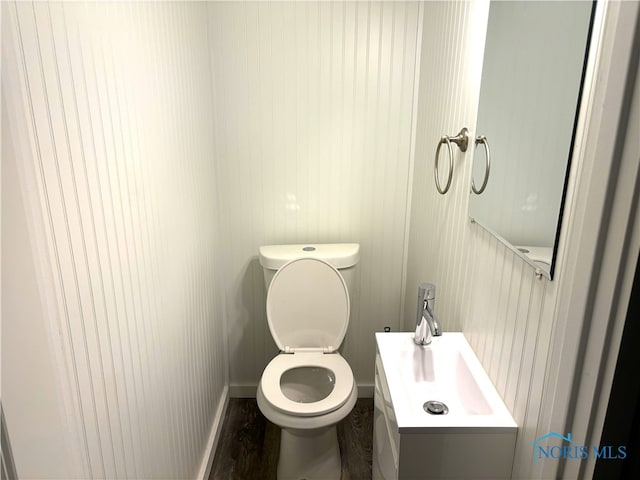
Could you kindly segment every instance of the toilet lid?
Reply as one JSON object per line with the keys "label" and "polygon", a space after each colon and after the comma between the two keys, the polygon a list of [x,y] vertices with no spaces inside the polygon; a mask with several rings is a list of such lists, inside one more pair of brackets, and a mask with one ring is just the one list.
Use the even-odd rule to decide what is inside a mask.
{"label": "toilet lid", "polygon": [[300,258],[287,263],[278,270],[271,281],[267,297],[267,316],[270,333],[281,352],[293,348],[328,348],[332,351],[336,350],[343,341],[348,325],[350,307],[347,287],[341,274],[332,266],[323,260],[311,258]]}

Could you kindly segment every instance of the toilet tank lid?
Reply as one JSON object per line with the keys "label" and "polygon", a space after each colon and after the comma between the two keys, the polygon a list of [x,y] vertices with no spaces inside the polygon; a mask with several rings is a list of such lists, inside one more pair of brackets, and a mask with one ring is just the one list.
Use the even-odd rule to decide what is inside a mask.
{"label": "toilet tank lid", "polygon": [[285,264],[290,261],[297,258],[316,258],[321,259],[331,264],[334,268],[339,269],[351,267],[358,263],[360,254],[360,245],[357,243],[341,243],[337,244],[306,244],[284,245],[275,245],[261,246],[259,250],[260,264],[267,269],[277,270]]}

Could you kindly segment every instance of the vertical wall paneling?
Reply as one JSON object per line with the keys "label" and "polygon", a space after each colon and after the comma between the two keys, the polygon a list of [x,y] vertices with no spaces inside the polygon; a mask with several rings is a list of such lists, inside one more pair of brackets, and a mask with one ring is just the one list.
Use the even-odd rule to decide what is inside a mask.
{"label": "vertical wall paneling", "polygon": [[[531,267],[467,217],[473,145],[465,155],[455,148],[453,181],[449,195],[439,196],[433,184],[434,154],[439,138],[467,127],[474,137],[489,1],[464,2],[50,3],[2,3],[3,189],[3,366],[3,406],[20,476],[30,477],[49,470],[64,476],[189,478],[203,472],[230,383],[238,393],[253,395],[263,369],[276,351],[265,319],[265,290],[257,253],[259,245],[275,243],[360,242],[362,249],[349,329],[342,350],[361,386],[373,382],[374,331],[414,328],[416,285],[427,280],[437,285],[436,311],[444,330],[463,330],[519,425],[513,477],[554,476],[556,465],[533,463],[530,443],[562,420],[544,410],[553,399],[559,367],[550,360],[560,341],[553,330],[564,295],[572,295],[569,276],[578,260],[551,282],[536,277]],[[63,445],[49,447],[36,459],[28,436],[47,420]],[[30,405],[20,399],[37,397],[57,396],[29,420]],[[10,348],[28,343],[36,353],[25,362],[27,348]],[[28,318],[31,335],[25,336],[20,318]]]}
{"label": "vertical wall paneling", "polygon": [[[565,385],[574,380],[570,364],[565,372],[553,359],[562,357],[559,342],[568,341],[572,350],[576,342],[564,330],[570,326],[581,329],[579,313],[565,311],[563,304],[581,305],[582,292],[573,292],[571,285],[582,282],[572,276],[581,262],[589,262],[593,257],[578,259],[568,246],[579,243],[586,252],[597,235],[582,242],[581,222],[587,217],[583,204],[573,200],[572,188],[585,198],[592,198],[580,177],[585,159],[592,159],[579,131],[566,211],[566,228],[560,242],[556,275],[553,282],[535,276],[534,270],[489,233],[469,221],[467,211],[473,149],[465,155],[456,154],[454,180],[449,195],[440,196],[432,185],[433,153],[441,134],[454,134],[465,125],[474,137],[475,133],[488,2],[480,1],[465,3],[425,3],[417,123],[416,149],[411,204],[404,321],[405,328],[414,326],[415,286],[424,281],[433,281],[437,286],[436,312],[445,330],[460,330],[464,332],[514,417],[519,427],[512,478],[550,478],[557,474],[558,462],[533,461],[532,442],[538,437],[566,427],[569,397]],[[598,131],[599,114],[587,112],[595,103],[593,93],[582,109],[596,119],[586,121],[587,128]],[[592,71],[588,77],[601,78]]]}
{"label": "vertical wall paneling", "polygon": [[[637,53],[632,46],[638,37],[638,3],[606,3],[596,5],[593,39],[593,55],[589,63],[585,82],[587,94],[579,129],[577,145],[580,149],[569,187],[566,240],[560,244],[562,266],[572,273],[571,280],[562,283],[556,307],[559,313],[550,355],[549,374],[545,380],[545,401],[554,405],[553,409],[546,408],[539,419],[542,425],[561,425],[593,446],[603,441],[601,435],[623,325],[638,252],[637,213],[631,192],[637,189],[637,157],[637,144],[633,124],[637,119],[638,108],[630,107],[638,98]],[[566,461],[563,476],[591,476],[597,459],[591,458],[578,464]],[[547,465],[533,465],[541,476],[549,476]],[[572,382],[572,389],[558,387]],[[591,297],[597,291],[594,304]],[[605,104],[604,110],[596,107]],[[624,111],[634,112],[627,116]]]}
{"label": "vertical wall paneling", "polygon": [[454,177],[450,192],[444,196],[438,194],[433,183],[434,154],[440,135],[454,135],[465,125],[475,137],[475,132],[486,24],[489,2],[447,3],[425,3],[418,108],[416,148],[411,205],[404,320],[405,327],[410,330],[415,323],[415,290],[420,282],[431,281],[437,285],[436,312],[444,330],[463,330],[518,423],[519,432],[514,465],[514,478],[529,478],[535,470],[532,463],[531,443],[537,436],[547,433],[540,421],[549,350],[552,335],[558,278],[553,282],[536,278],[533,270],[495,238],[469,221],[467,212],[473,147],[463,156],[455,146]]}
{"label": "vertical wall paneling", "polygon": [[[41,154],[31,129],[21,127],[30,125],[32,111],[27,107],[26,97],[9,93],[19,91],[24,80],[22,68],[14,68],[9,76],[7,68],[2,71],[2,291],[2,394],[3,412],[12,411],[12,416],[6,420],[14,457],[35,467],[32,471],[36,476],[81,476],[88,468],[84,438],[79,422],[73,422],[79,415],[78,395],[61,395],[59,384],[66,391],[76,391],[72,364],[62,353],[68,349],[68,342],[62,340],[49,356],[49,346],[63,329],[64,310],[62,304],[58,302],[60,287],[51,265],[55,258],[51,230],[45,227],[45,222],[33,222],[25,213],[30,206],[39,205],[39,201],[22,194],[26,190],[40,189],[40,173],[35,162],[19,161],[19,145],[29,145],[27,152],[35,158]],[[15,6],[6,2],[2,6],[2,65],[22,65],[24,57],[19,39]],[[46,239],[40,250],[41,255],[19,255],[32,237]],[[54,312],[61,321],[42,324],[42,318],[45,311]],[[22,171],[27,171],[30,182],[22,184],[19,180]],[[24,361],[25,344],[29,346],[28,361]],[[31,409],[20,409],[28,398]],[[23,300],[30,294],[34,295],[29,302]],[[46,433],[40,430],[43,424],[47,425]],[[19,392],[10,387],[20,385]],[[61,364],[68,368],[53,368]]]}
{"label": "vertical wall paneling", "polygon": [[[3,318],[3,327],[18,322],[26,306],[54,294],[57,309],[43,308],[36,317],[33,336],[22,342],[37,342],[37,332],[48,332],[52,358],[60,351],[61,361],[55,363],[71,385],[53,385],[74,414],[70,422],[78,427],[80,457],[84,462],[82,476],[118,478],[194,477],[202,471],[226,394],[228,379],[222,303],[213,286],[225,284],[214,247],[218,244],[218,199],[213,131],[213,107],[207,5],[195,3],[157,3],[55,4],[18,2],[3,5],[3,80],[3,98],[13,98],[3,106],[12,122],[10,129],[3,121],[3,139],[11,141],[7,162],[14,164],[29,229],[28,239],[13,254],[27,266],[33,257],[39,288],[17,292],[3,280],[3,294],[20,297],[15,311]],[[3,367],[12,371],[3,378],[3,403],[9,431],[28,425],[17,421],[28,414],[29,405],[19,400],[24,387],[11,381],[30,364],[14,349],[7,364],[3,338]],[[32,478],[53,465],[31,461],[29,447],[18,433],[13,446],[19,475]],[[6,229],[3,215],[3,244],[24,230]],[[79,476],[68,470],[60,476]]]}
{"label": "vertical wall paneling", "polygon": [[[482,58],[482,31],[478,38],[473,38],[474,24],[482,24],[482,18],[488,15],[475,3],[438,3],[425,10],[423,32],[415,163],[411,207],[411,226],[407,275],[407,291],[405,317],[408,327],[415,322],[415,290],[421,281],[435,281],[435,275],[442,276],[437,283],[436,304],[446,330],[460,329],[462,303],[458,300],[466,287],[460,280],[466,271],[467,257],[472,255],[486,261],[479,250],[466,252],[466,238],[473,233],[462,223],[451,220],[466,218],[468,186],[466,182],[468,162],[458,149],[454,147],[454,175],[450,193],[444,196],[438,194],[433,183],[434,154],[440,137],[445,134],[454,136],[464,125],[474,132],[475,117],[472,99],[477,95]],[[444,166],[440,175],[446,175],[448,162],[443,153],[440,164]],[[471,100],[455,102],[457,98]]]}
{"label": "vertical wall paneling", "polygon": [[359,242],[362,246],[358,286],[352,294],[352,317],[342,350],[360,384],[373,384],[374,332],[388,325],[397,330],[400,324],[406,213],[408,198],[412,119],[419,4],[412,2],[292,2],[244,3],[216,2],[209,4],[210,48],[214,67],[216,156],[218,187],[222,201],[221,227],[225,265],[231,383],[252,396],[263,369],[276,352],[265,318],[265,290],[257,249],[262,244],[320,242]]}

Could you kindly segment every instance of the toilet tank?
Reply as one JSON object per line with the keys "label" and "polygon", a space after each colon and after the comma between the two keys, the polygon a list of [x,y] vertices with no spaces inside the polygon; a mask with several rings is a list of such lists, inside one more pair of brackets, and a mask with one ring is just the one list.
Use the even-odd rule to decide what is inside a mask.
{"label": "toilet tank", "polygon": [[278,269],[291,260],[304,257],[321,259],[329,263],[337,269],[343,277],[350,293],[353,293],[355,285],[355,267],[359,261],[360,247],[358,243],[343,243],[341,244],[309,244],[260,246],[259,251],[260,264],[263,268],[265,284],[267,291],[273,277]]}

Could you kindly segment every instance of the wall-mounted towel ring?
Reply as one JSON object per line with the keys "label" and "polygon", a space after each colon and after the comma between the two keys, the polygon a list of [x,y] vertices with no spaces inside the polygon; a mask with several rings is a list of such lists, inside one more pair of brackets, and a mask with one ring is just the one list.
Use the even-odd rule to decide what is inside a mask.
{"label": "wall-mounted towel ring", "polygon": [[[468,130],[465,126],[455,137],[447,136],[441,137],[437,147],[434,166],[434,172],[436,188],[440,194],[446,194],[449,190],[452,179],[453,169],[453,151],[451,147],[451,142],[456,143],[462,152],[466,152],[468,145]],[[439,183],[438,165],[439,161],[439,155],[440,149],[443,144],[447,145],[449,156],[449,172],[447,182],[445,187],[443,190]]]}
{"label": "wall-mounted towel ring", "polygon": [[473,193],[478,194],[482,194],[486,187],[488,180],[490,172],[490,150],[487,138],[484,136],[478,136],[475,140],[475,145],[482,144],[485,150],[486,156],[486,164],[484,177],[482,185],[480,189],[476,189],[473,177],[472,175],[472,189]]}

